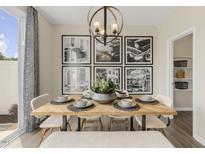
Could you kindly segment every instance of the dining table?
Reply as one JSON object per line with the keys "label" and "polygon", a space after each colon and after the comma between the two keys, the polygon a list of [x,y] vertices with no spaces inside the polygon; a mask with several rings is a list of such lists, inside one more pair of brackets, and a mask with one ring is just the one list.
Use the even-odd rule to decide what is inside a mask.
{"label": "dining table", "polygon": [[80,131],[80,126],[81,120],[78,116],[104,116],[108,115],[117,116],[131,116],[130,127],[133,132],[134,128],[134,124],[133,126],[134,116],[137,115],[141,115],[142,117],[142,130],[146,130],[146,117],[152,115],[160,116],[161,115],[175,115],[178,113],[173,109],[175,108],[168,107],[165,102],[151,103],[149,104],[136,101],[140,96],[138,95],[132,95],[131,97],[136,103],[139,107],[139,109],[137,110],[126,110],[126,111],[115,108],[113,104],[114,104],[119,101],[120,101],[120,99],[116,99],[111,103],[106,104],[98,103],[98,102],[94,100],[90,100],[94,105],[94,107],[88,110],[75,111],[69,110],[68,106],[72,104],[75,100],[80,100],[82,96],[83,95],[70,95],[73,99],[74,100],[66,103],[58,104],[53,104],[50,102],[45,102],[45,104],[34,110],[31,113],[32,116],[50,116],[55,115],[62,116],[62,125],[61,130],[63,131],[67,131],[67,116],[77,116],[78,118],[77,127],[77,131]]}

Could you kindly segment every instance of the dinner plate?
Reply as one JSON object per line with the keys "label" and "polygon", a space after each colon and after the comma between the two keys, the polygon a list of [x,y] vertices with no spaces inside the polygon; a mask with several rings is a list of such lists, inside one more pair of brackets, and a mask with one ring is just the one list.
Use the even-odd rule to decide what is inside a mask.
{"label": "dinner plate", "polygon": [[155,102],[156,100],[156,99],[152,97],[150,100],[144,99],[140,97],[138,99],[142,102],[148,103],[151,102]]}
{"label": "dinner plate", "polygon": [[118,101],[118,106],[122,107],[123,108],[134,108],[136,106],[136,102],[131,102],[133,103],[129,106],[126,106],[121,100],[119,103]]}
{"label": "dinner plate", "polygon": [[116,91],[117,98],[129,98],[130,97],[127,91]]}
{"label": "dinner plate", "polygon": [[73,106],[77,108],[86,108],[90,107],[93,103],[90,101],[87,102],[86,106],[82,107],[78,106],[76,100],[74,103],[73,101]]}
{"label": "dinner plate", "polygon": [[54,99],[55,104],[56,103],[63,103],[71,101],[71,100],[74,98],[70,97],[66,100],[63,101],[61,100],[56,99],[58,98]]}
{"label": "dinner plate", "polygon": [[68,99],[63,101],[56,99],[52,100],[51,102],[55,104],[59,104],[58,103],[60,104],[69,102],[75,99],[71,98],[73,97],[69,97]]}

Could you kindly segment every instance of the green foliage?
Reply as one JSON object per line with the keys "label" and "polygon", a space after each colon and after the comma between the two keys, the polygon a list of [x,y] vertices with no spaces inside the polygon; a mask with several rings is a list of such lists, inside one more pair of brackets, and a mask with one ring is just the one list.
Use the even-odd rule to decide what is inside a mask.
{"label": "green foliage", "polygon": [[5,56],[0,52],[0,60],[9,60],[14,61],[18,59],[16,58],[9,58]]}
{"label": "green foliage", "polygon": [[106,94],[115,92],[115,91],[117,87],[111,80],[105,81],[107,80],[100,80],[96,82],[95,82],[93,86],[91,88],[92,91],[98,93]]}

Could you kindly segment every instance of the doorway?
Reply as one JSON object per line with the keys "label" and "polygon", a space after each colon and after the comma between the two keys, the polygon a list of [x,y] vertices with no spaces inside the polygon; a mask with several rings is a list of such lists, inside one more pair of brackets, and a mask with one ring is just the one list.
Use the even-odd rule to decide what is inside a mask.
{"label": "doorway", "polygon": [[172,97],[173,103],[173,107],[177,110],[178,114],[177,116],[183,116],[183,118],[187,118],[190,123],[184,127],[189,130],[189,136],[194,136],[195,128],[195,112],[194,105],[195,101],[194,96],[194,59],[195,61],[194,52],[195,30],[195,28],[192,28],[185,31],[168,40],[168,55],[167,59],[168,63],[168,67],[167,71],[168,77],[167,83],[168,91],[168,96]]}

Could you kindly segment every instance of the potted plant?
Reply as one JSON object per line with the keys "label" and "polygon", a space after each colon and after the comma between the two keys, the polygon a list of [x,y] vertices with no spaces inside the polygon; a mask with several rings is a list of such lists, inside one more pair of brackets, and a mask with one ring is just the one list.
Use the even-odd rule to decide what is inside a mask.
{"label": "potted plant", "polygon": [[117,86],[110,80],[106,81],[108,80],[100,80],[96,82],[95,82],[93,86],[91,87],[92,93],[92,99],[100,103],[109,103],[113,102],[116,98],[116,94],[115,93]]}

